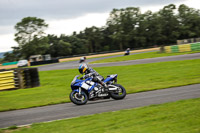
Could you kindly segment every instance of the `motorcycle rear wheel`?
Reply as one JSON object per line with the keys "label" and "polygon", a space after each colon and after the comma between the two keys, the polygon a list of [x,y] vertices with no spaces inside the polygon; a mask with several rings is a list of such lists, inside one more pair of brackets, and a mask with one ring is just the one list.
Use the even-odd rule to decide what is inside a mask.
{"label": "motorcycle rear wheel", "polygon": [[70,98],[71,102],[72,102],[77,105],[83,105],[87,103],[88,99],[88,97],[84,91],[83,90],[79,96],[79,93],[75,91],[72,91],[70,94]]}
{"label": "motorcycle rear wheel", "polygon": [[114,85],[118,87],[119,87],[119,91],[114,92],[110,92],[110,96],[114,99],[116,100],[120,100],[124,98],[125,98],[126,94],[126,90],[125,89],[122,85],[118,84],[112,84]]}

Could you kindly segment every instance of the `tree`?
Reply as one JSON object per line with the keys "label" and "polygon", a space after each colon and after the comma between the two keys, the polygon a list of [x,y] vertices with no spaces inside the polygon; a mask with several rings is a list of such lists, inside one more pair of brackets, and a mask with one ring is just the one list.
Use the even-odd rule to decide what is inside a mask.
{"label": "tree", "polygon": [[73,55],[84,54],[88,53],[88,44],[86,40],[87,39],[82,39],[77,37],[76,35],[71,35],[73,36],[68,36],[68,41],[71,45]]}
{"label": "tree", "polygon": [[179,35],[179,24],[177,16],[175,14],[176,6],[173,4],[169,4],[171,5],[166,6],[161,10],[160,10],[158,14],[159,14],[159,21],[161,24],[162,28],[162,32],[163,38],[162,36],[163,43],[168,44],[176,43],[176,41]]}
{"label": "tree", "polygon": [[18,61],[19,60],[21,56],[21,52],[19,47],[12,47],[13,51],[11,52],[7,52],[4,54],[4,58],[3,58],[2,62],[7,62]]}
{"label": "tree", "polygon": [[49,52],[53,57],[64,56],[66,56],[71,55],[72,51],[72,47],[70,43],[68,42],[62,41],[64,40],[59,40],[59,41],[52,43],[50,47]]}
{"label": "tree", "polygon": [[180,30],[179,28],[180,34],[180,35],[179,39],[194,38],[199,37],[200,33],[200,10],[196,10],[192,8],[190,8],[187,6],[183,4],[179,6],[178,11],[178,17]]}
{"label": "tree", "polygon": [[[117,45],[118,43],[118,49],[122,50],[126,48],[124,47],[130,47],[129,42],[132,38],[134,36],[131,36],[134,32],[133,31],[137,28],[138,24],[138,17],[141,13],[139,8],[131,7],[129,7],[125,9],[112,9],[114,10],[110,13],[110,17],[108,18],[107,25],[112,33],[110,36]],[[132,32],[132,34],[130,33]]]}
{"label": "tree", "polygon": [[[87,42],[85,39],[80,38],[75,35],[67,36],[63,34],[61,35],[59,36],[61,37],[58,37],[54,35],[48,35],[49,41],[48,43],[50,44],[49,53],[50,54],[54,57],[63,56],[67,56],[66,54],[70,55],[74,54],[72,55],[80,54],[84,54],[88,53],[88,49]],[[70,44],[66,50],[65,48],[66,51],[63,51],[64,49],[61,49],[62,48],[61,43],[61,42],[64,43],[62,42]],[[58,52],[61,51],[62,51],[64,52]],[[61,53],[62,53],[64,54],[62,55]]]}
{"label": "tree", "polygon": [[84,37],[87,41],[88,42],[88,46],[89,52],[93,53],[94,52],[98,52],[102,51],[101,42],[102,44],[103,39],[103,35],[101,30],[102,29],[94,26],[93,26],[89,28],[86,28],[84,31]]}
{"label": "tree", "polygon": [[41,55],[49,53],[48,52],[48,50],[50,45],[48,43],[48,38],[46,37],[41,37],[39,38],[35,37],[31,42],[27,43],[26,44],[21,46],[21,50],[22,58],[23,56],[26,60],[27,59],[32,55],[36,55],[41,54]]}
{"label": "tree", "polygon": [[63,40],[60,40],[58,44],[58,48],[60,49],[57,49],[59,54],[62,56],[70,55],[72,51],[71,46],[72,45],[68,42],[64,42]]}
{"label": "tree", "polygon": [[25,17],[27,18],[23,18],[20,23],[19,21],[15,26],[15,28],[17,32],[15,35],[15,41],[17,41],[19,45],[19,47],[21,58],[25,58],[28,59],[29,57],[30,56],[36,54],[45,54],[47,51],[49,47],[49,44],[47,44],[48,40],[49,39],[44,36],[45,35],[44,30],[48,27],[48,23],[47,25],[44,20],[36,17]]}
{"label": "tree", "polygon": [[39,38],[43,36],[44,36],[44,30],[48,27],[48,23],[47,25],[44,20],[36,17],[25,17],[27,18],[23,18],[21,22],[18,22],[15,26],[15,28],[17,32],[15,35],[15,39],[18,43],[20,47],[23,45],[24,45],[30,42],[35,38]]}

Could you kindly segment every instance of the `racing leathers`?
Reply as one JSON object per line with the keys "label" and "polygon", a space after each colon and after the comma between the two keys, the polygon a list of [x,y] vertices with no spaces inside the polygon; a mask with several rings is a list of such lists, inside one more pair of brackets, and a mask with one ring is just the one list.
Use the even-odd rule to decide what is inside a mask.
{"label": "racing leathers", "polygon": [[104,77],[103,79],[103,76],[102,76],[97,72],[93,69],[89,67],[88,68],[86,71],[84,76],[82,77],[85,79],[89,77],[91,77],[93,81],[99,83],[103,86],[105,91],[108,91],[108,87],[107,86],[103,81]]}

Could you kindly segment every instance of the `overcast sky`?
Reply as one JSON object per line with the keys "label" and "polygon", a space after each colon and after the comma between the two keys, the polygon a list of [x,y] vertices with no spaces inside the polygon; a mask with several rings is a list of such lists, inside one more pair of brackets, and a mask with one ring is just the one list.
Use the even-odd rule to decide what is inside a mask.
{"label": "overcast sky", "polygon": [[100,27],[106,24],[106,20],[109,16],[109,14],[113,8],[140,7],[143,13],[145,10],[157,11],[164,6],[169,4],[173,4],[177,5],[184,4],[194,8],[199,9],[200,1],[198,0],[0,0],[0,52],[10,51],[12,46],[19,46],[14,40],[14,34],[15,32],[14,27],[16,23],[21,21],[25,17],[31,16],[32,17],[37,17],[45,20],[46,23],[49,24],[49,28],[45,32],[49,34],[54,34],[58,35],[63,34],[69,35],[73,33],[74,30],[78,32],[83,30],[87,27],[95,26]]}

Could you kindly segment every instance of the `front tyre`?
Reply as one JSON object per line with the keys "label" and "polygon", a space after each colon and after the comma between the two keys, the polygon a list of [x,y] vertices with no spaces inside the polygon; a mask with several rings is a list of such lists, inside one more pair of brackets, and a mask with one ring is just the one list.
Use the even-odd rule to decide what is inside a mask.
{"label": "front tyre", "polygon": [[79,93],[75,91],[72,91],[70,94],[70,98],[71,102],[72,102],[77,105],[82,105],[87,103],[88,99],[88,97],[84,91],[83,90],[79,96]]}
{"label": "front tyre", "polygon": [[122,85],[118,84],[113,84],[113,85],[118,87],[118,89],[116,91],[110,92],[110,95],[113,99],[118,100],[125,98],[126,94],[126,90],[125,89]]}

